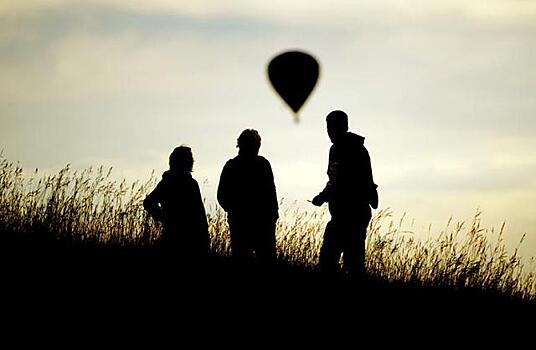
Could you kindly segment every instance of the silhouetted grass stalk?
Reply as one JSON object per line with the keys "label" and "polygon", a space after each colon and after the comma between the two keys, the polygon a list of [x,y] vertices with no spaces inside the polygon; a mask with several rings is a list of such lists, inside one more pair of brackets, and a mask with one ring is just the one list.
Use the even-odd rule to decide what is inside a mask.
{"label": "silhouetted grass stalk", "polygon": [[[155,186],[157,179],[153,173],[147,182],[135,182],[130,184],[113,180],[111,176],[112,169],[92,168],[79,172],[71,170],[69,166],[52,175],[40,175],[37,170],[26,175],[21,167],[0,156],[0,232],[48,234],[59,239],[122,245],[149,245],[159,238],[160,227],[147,216],[142,206],[143,197]],[[415,283],[431,286],[443,286],[457,288],[472,287],[530,299],[536,299],[536,280],[534,271],[526,271],[516,250],[510,254],[506,250],[503,238],[504,224],[498,231],[481,228],[481,214],[478,210],[469,226],[449,220],[445,229],[437,236],[428,235],[428,239],[417,239],[412,231],[403,230],[404,217],[395,222],[389,209],[377,211],[370,224],[367,237],[367,269],[369,273],[385,280]],[[326,210],[307,211],[295,205],[283,211],[277,226],[277,242],[279,258],[288,262],[313,267],[317,265],[322,236],[328,216]],[[225,214],[218,206],[207,208],[212,252],[222,255],[230,255],[228,227]],[[492,244],[487,237],[497,235],[497,240]]]}

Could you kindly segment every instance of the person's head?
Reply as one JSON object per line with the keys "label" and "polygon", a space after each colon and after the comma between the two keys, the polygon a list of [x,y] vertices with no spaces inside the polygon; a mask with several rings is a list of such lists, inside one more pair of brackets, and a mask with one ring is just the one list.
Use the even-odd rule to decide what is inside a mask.
{"label": "person's head", "polygon": [[328,135],[333,144],[335,143],[343,137],[348,131],[348,117],[346,113],[340,110],[336,110],[329,113],[326,118]]}
{"label": "person's head", "polygon": [[190,148],[186,146],[179,146],[174,149],[169,158],[169,166],[172,171],[185,172],[192,172],[193,164],[193,157],[192,152]]}
{"label": "person's head", "polygon": [[261,138],[259,134],[256,130],[252,129],[245,129],[240,135],[237,140],[237,146],[239,149],[239,154],[249,156],[255,156],[258,154],[261,144]]}

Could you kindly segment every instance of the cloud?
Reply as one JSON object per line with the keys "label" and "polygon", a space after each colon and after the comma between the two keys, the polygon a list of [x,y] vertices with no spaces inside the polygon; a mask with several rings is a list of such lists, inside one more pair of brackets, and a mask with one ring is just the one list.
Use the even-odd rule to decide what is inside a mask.
{"label": "cloud", "polygon": [[[428,14],[414,18],[407,2],[358,2],[340,2],[329,6],[323,2],[293,2],[295,9],[309,8],[308,23],[279,22],[260,10],[271,5],[274,12],[287,12],[290,5],[279,2],[273,4],[248,2],[243,7],[227,3],[157,1],[150,7],[147,2],[84,2],[78,7],[71,3],[57,1],[32,7],[11,3],[20,14],[0,24],[0,71],[4,81],[0,85],[0,100],[4,105],[36,102],[77,103],[115,99],[155,101],[172,100],[189,101],[189,108],[204,108],[218,102],[222,111],[245,101],[258,101],[271,92],[263,77],[266,60],[276,52],[287,47],[311,48],[320,59],[323,68],[320,84],[309,107],[325,109],[335,105],[343,106],[364,119],[359,125],[366,130],[376,131],[378,121],[383,123],[382,129],[417,129],[424,134],[447,130],[459,131],[465,129],[482,132],[531,133],[536,127],[536,120],[532,116],[536,103],[532,97],[536,87],[536,77],[532,65],[536,26],[524,23],[483,25],[467,18],[464,14],[480,7],[456,1],[447,3],[431,1],[418,10]],[[360,19],[340,26],[333,13],[345,8],[350,10],[342,12]],[[506,2],[498,1],[488,6],[507,6]],[[367,11],[372,11],[371,18],[384,19],[376,21],[367,17]],[[201,10],[206,9],[213,14],[206,17]],[[530,6],[521,0],[516,6]],[[325,10],[325,16],[314,14]]]}
{"label": "cloud", "polygon": [[268,36],[271,28],[264,23],[238,19],[218,19],[207,21],[190,16],[172,15],[138,14],[99,7],[89,7],[76,8],[69,6],[41,12],[35,12],[0,23],[0,73],[4,79],[0,87],[0,99],[9,103],[48,100],[67,101],[135,95],[149,97],[162,96],[186,98],[214,88],[225,90],[220,78],[236,78],[243,75],[243,64],[249,55],[243,48],[253,49],[262,45],[258,38],[251,40],[252,35]]}
{"label": "cloud", "polygon": [[[52,98],[58,101],[103,98],[116,96],[179,97],[185,98],[219,85],[214,79],[220,75],[240,74],[238,64],[234,64],[233,57],[225,57],[236,50],[229,48],[226,53],[218,52],[218,47],[207,47],[199,36],[186,31],[175,32],[176,37],[170,38],[160,34],[149,38],[135,31],[125,30],[110,36],[86,33],[78,33],[66,34],[54,42],[36,60],[23,60],[0,65],[0,73],[4,79],[0,87],[0,99],[12,101],[46,100]],[[228,60],[224,67],[206,66],[207,62],[214,59],[203,60],[203,57],[216,57],[221,56],[221,64]]]}
{"label": "cloud", "polygon": [[364,0],[360,1],[342,0],[329,1],[319,0],[274,0],[269,2],[261,0],[237,0],[233,1],[203,0],[192,1],[186,0],[53,0],[31,0],[27,1],[9,0],[3,0],[0,4],[0,15],[18,15],[26,13],[32,13],[60,8],[82,6],[107,7],[105,8],[124,10],[147,14],[176,14],[207,18],[226,16],[258,18],[270,18],[279,20],[320,18],[330,16],[348,17],[357,14],[376,15],[380,12],[413,17],[439,16],[449,13],[458,13],[471,18],[482,20],[506,20],[510,21],[534,18],[536,14],[536,4],[531,0],[474,0],[470,1],[460,0],[452,0],[447,2],[440,0],[421,0],[409,1],[387,0]]}
{"label": "cloud", "polygon": [[406,194],[427,193],[435,197],[447,193],[457,196],[470,194],[471,196],[490,195],[504,195],[509,192],[522,191],[536,191],[536,181],[533,176],[536,172],[536,143],[532,136],[513,135],[499,132],[491,135],[482,134],[478,135],[468,130],[451,131],[447,130],[439,130],[423,132],[410,128],[392,132],[387,132],[371,135],[367,143],[370,151],[375,171],[375,180],[388,192],[400,192]]}
{"label": "cloud", "polygon": [[188,70],[180,71],[180,65],[173,59],[177,59],[176,50],[161,46],[155,48],[140,42],[135,34],[124,33],[113,37],[106,38],[90,35],[68,35],[52,45],[38,61],[14,63],[8,66],[0,66],[0,73],[9,84],[2,84],[1,91],[2,98],[12,100],[45,100],[51,98],[58,100],[75,100],[80,97],[91,98],[129,93],[161,94],[170,91],[177,91],[178,85],[177,78],[182,75],[182,79],[187,80]]}

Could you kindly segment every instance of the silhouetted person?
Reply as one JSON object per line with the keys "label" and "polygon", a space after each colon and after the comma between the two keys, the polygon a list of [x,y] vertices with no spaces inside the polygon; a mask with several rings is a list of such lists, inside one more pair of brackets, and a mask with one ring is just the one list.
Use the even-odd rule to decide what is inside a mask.
{"label": "silhouetted person", "polygon": [[226,163],[222,171],[217,194],[218,202],[227,213],[227,217],[230,228],[232,256],[238,261],[242,262],[255,256],[260,264],[269,264],[274,261],[276,252],[275,230],[278,217],[278,205],[273,174],[269,161],[263,157],[258,155],[261,143],[261,138],[257,131],[252,129],[242,131],[237,141],[238,155]]}
{"label": "silhouetted person", "polygon": [[322,271],[335,274],[338,270],[341,253],[343,254],[344,268],[352,276],[363,277],[365,270],[365,245],[366,231],[371,218],[371,205],[375,210],[378,205],[377,185],[374,185],[369,154],[364,145],[364,137],[355,134],[348,131],[348,117],[343,111],[332,111],[326,118],[328,135],[332,143],[329,155],[328,176],[329,180],[324,190],[313,199],[312,204],[319,206],[328,201],[331,218],[326,227],[324,238],[320,253],[319,264]]}
{"label": "silhouetted person", "polygon": [[203,202],[198,184],[192,177],[193,157],[190,147],[181,146],[174,149],[169,158],[170,169],[164,172],[161,180],[156,187],[144,200],[144,207],[155,220],[163,223],[163,229],[161,239],[158,244],[159,252],[167,259],[173,259],[188,264],[193,268],[207,255],[209,246],[208,224]]}

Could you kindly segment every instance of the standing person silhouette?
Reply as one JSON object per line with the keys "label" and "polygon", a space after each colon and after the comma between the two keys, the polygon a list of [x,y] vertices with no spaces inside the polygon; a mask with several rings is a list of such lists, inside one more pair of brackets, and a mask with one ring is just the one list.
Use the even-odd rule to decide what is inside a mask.
{"label": "standing person silhouette", "polygon": [[190,147],[181,146],[174,149],[169,158],[170,169],[164,172],[161,180],[156,187],[145,199],[143,203],[144,207],[155,220],[163,224],[162,236],[158,244],[159,252],[167,259],[172,259],[187,264],[192,268],[198,267],[196,263],[201,263],[208,253],[209,243],[208,227],[205,209],[197,181],[192,178],[193,156]]}
{"label": "standing person silhouette", "polygon": [[266,266],[274,262],[276,251],[275,230],[278,217],[278,205],[273,174],[269,161],[258,154],[261,144],[261,138],[258,132],[252,129],[245,129],[237,139],[238,155],[226,163],[222,171],[218,187],[217,198],[219,203],[226,212],[230,230],[232,255],[237,261],[242,263],[255,257],[258,263]]}
{"label": "standing person silhouette", "polygon": [[337,273],[341,254],[343,255],[344,268],[350,276],[363,277],[365,273],[365,245],[366,231],[371,218],[371,207],[376,209],[378,205],[377,185],[373,181],[370,158],[367,150],[364,145],[364,137],[355,134],[348,131],[348,116],[342,111],[337,110],[329,113],[326,118],[328,135],[332,143],[329,154],[328,176],[329,180],[322,192],[313,198],[312,203],[319,206],[328,201],[331,218],[326,227],[323,242],[320,252],[319,263],[321,271],[331,274]]}

